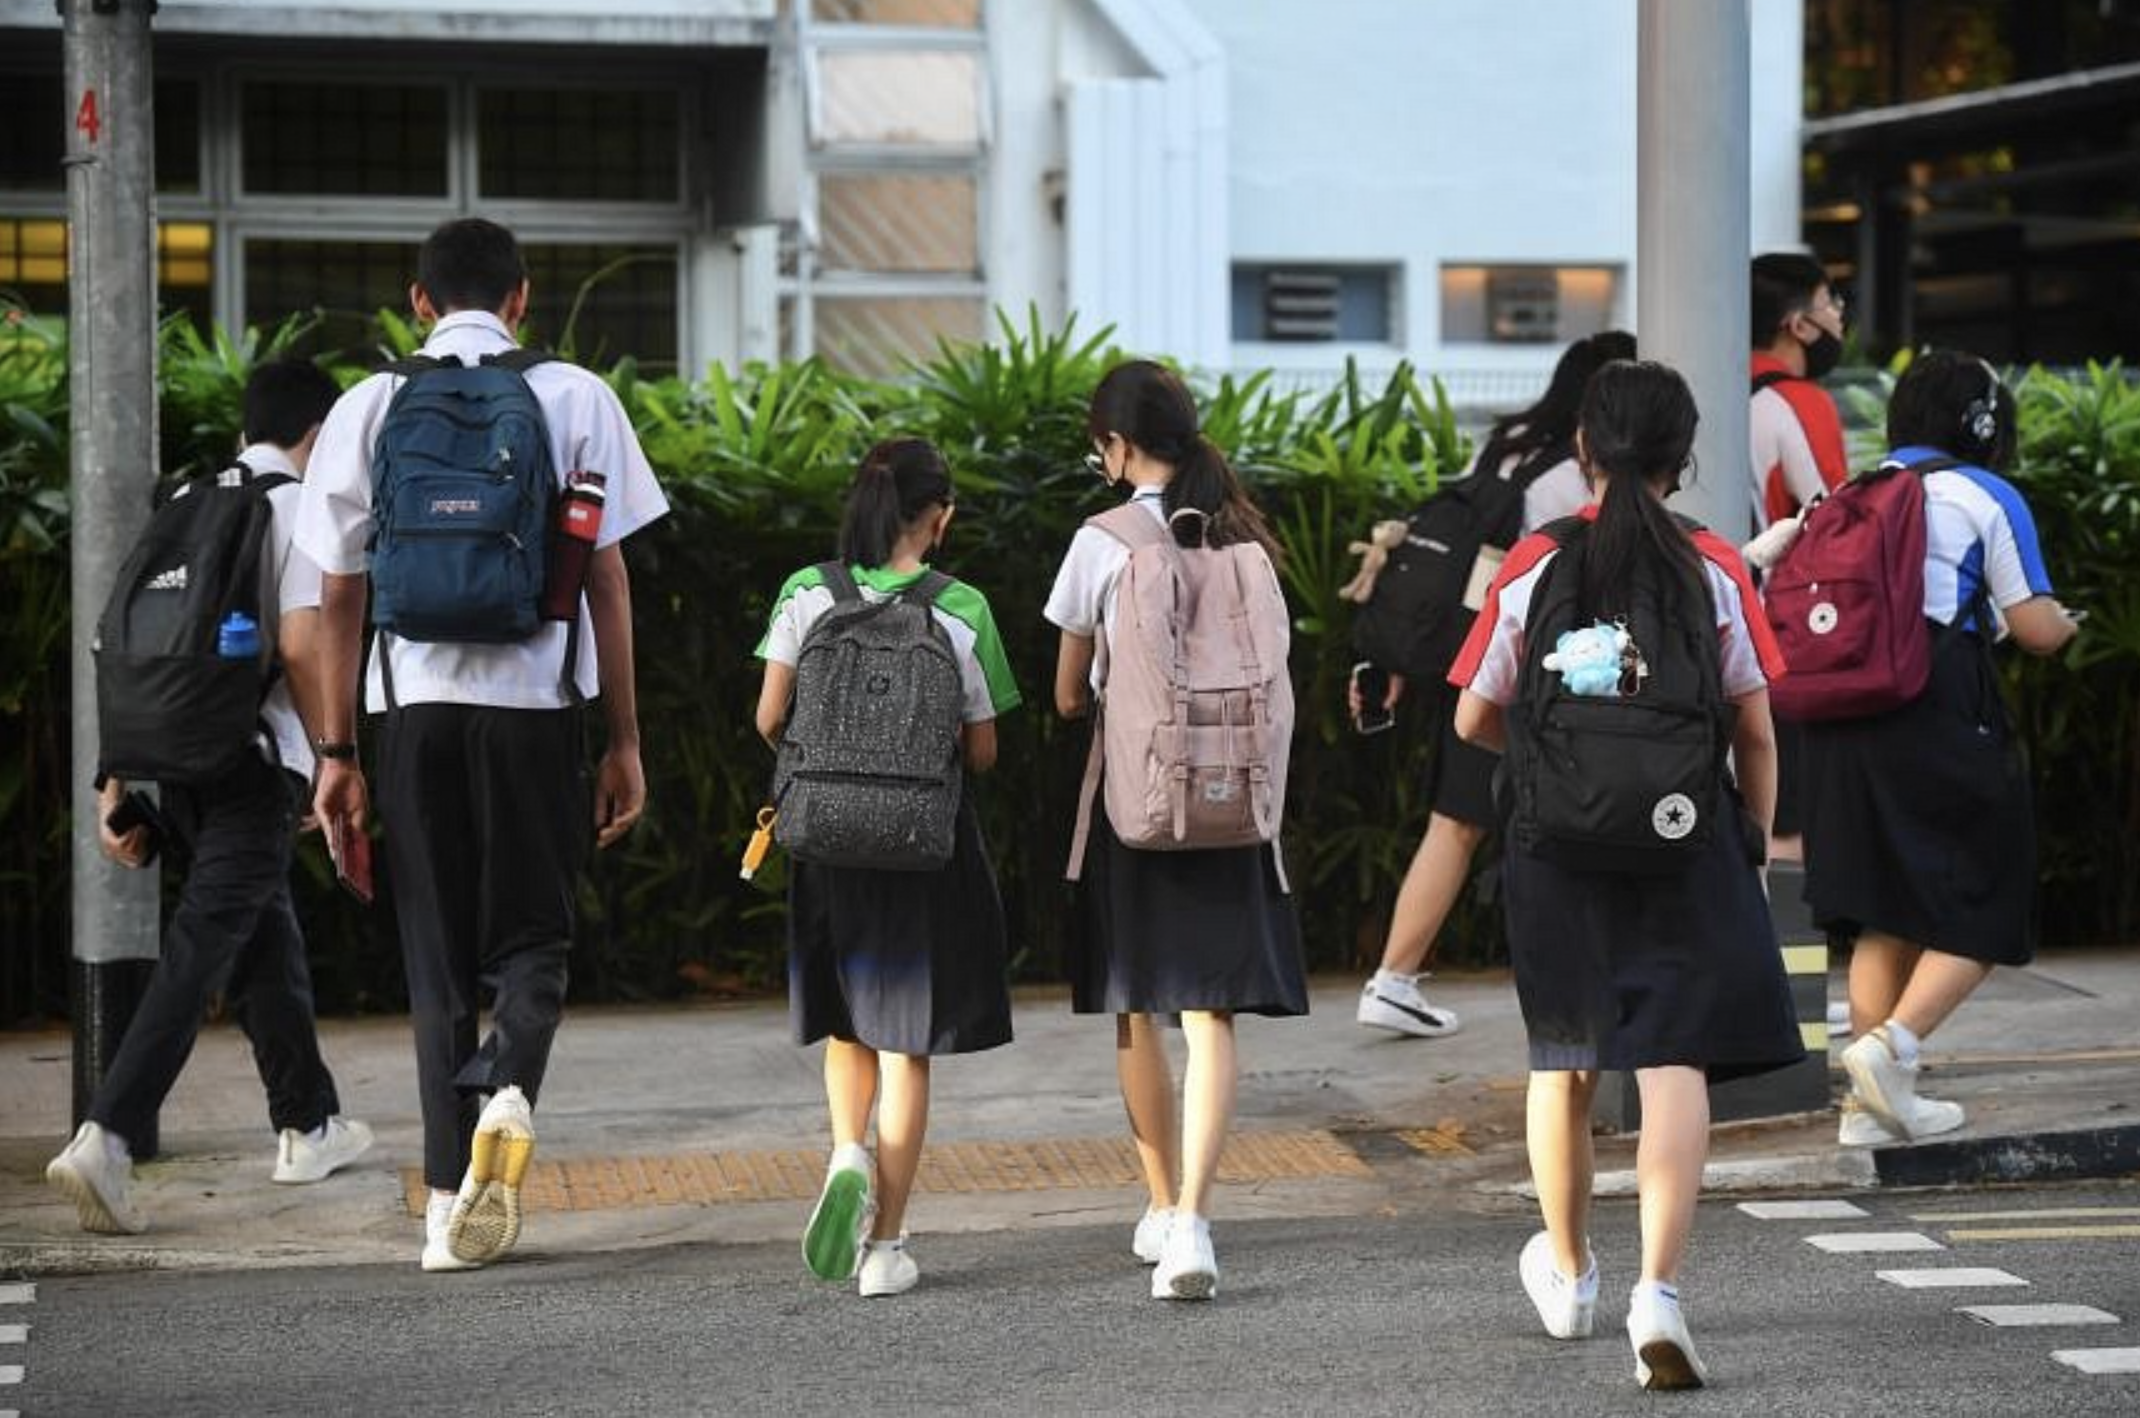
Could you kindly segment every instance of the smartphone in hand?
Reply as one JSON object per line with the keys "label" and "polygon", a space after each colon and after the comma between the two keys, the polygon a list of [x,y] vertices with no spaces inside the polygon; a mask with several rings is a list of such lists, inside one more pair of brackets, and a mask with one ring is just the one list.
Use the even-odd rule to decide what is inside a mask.
{"label": "smartphone in hand", "polygon": [[105,819],[105,826],[114,836],[123,837],[137,827],[147,829],[146,850],[142,865],[146,866],[155,860],[169,831],[158,806],[140,790],[129,790]]}
{"label": "smartphone in hand", "polygon": [[362,904],[371,905],[375,895],[370,838],[365,832],[353,829],[346,818],[330,818],[324,822],[323,829],[339,883]]}
{"label": "smartphone in hand", "polygon": [[1353,717],[1354,731],[1364,736],[1386,731],[1394,725],[1394,714],[1388,703],[1391,682],[1388,670],[1371,662],[1356,663],[1352,671],[1352,683],[1360,707]]}

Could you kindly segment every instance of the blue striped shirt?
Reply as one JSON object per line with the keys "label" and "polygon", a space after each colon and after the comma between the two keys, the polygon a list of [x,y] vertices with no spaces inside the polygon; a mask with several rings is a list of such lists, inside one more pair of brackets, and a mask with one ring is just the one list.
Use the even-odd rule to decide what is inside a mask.
{"label": "blue striped shirt", "polygon": [[[1927,524],[1925,615],[1942,624],[1953,624],[1970,609],[1981,588],[1987,590],[1990,603],[1999,610],[2053,591],[2032,514],[2018,490],[2000,475],[1968,464],[1924,475]],[[1897,449],[1885,460],[1889,463],[1913,464],[1944,456],[1939,450],[1922,446]],[[1973,616],[1963,624],[1977,630]]]}

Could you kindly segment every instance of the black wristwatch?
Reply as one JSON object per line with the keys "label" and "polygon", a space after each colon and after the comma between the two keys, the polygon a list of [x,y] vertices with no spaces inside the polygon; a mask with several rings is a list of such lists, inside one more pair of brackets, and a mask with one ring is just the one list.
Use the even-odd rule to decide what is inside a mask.
{"label": "black wristwatch", "polygon": [[353,761],[357,755],[357,744],[352,741],[331,742],[324,740],[314,740],[311,746],[316,756],[322,759]]}

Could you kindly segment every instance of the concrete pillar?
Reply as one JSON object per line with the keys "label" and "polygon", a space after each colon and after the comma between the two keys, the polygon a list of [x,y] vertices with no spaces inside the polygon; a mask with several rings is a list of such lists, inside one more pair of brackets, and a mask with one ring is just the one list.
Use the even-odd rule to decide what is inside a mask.
{"label": "concrete pillar", "polygon": [[1749,127],[1750,0],[1640,0],[1638,35],[1638,228],[1637,331],[1644,357],[1672,363],[1688,379],[1700,408],[1696,478],[1675,503],[1733,541],[1750,534],[1752,511],[1748,418],[1750,207]]}
{"label": "concrete pillar", "polygon": [[[62,0],[64,68],[68,136],[72,664],[72,920],[75,1116],[79,1119],[123,1034],[142,975],[158,946],[158,872],[121,869],[105,860],[98,847],[94,774],[98,753],[93,632],[122,560],[147,518],[158,462],[155,377],[154,190],[150,20],[156,0]],[[136,1157],[154,1155],[154,1136],[131,1139]]]}

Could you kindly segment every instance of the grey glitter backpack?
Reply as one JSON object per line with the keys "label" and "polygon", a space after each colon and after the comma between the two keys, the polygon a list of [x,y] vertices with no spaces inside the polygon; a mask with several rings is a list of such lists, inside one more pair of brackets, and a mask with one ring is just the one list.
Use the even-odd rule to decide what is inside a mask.
{"label": "grey glitter backpack", "polygon": [[965,691],[957,655],[931,607],[953,580],[933,570],[889,601],[866,601],[845,565],[829,561],[818,568],[835,603],[810,629],[799,651],[792,711],[779,746],[773,788],[776,839],[797,859],[826,865],[895,870],[933,870],[951,859],[962,786],[960,748]]}

